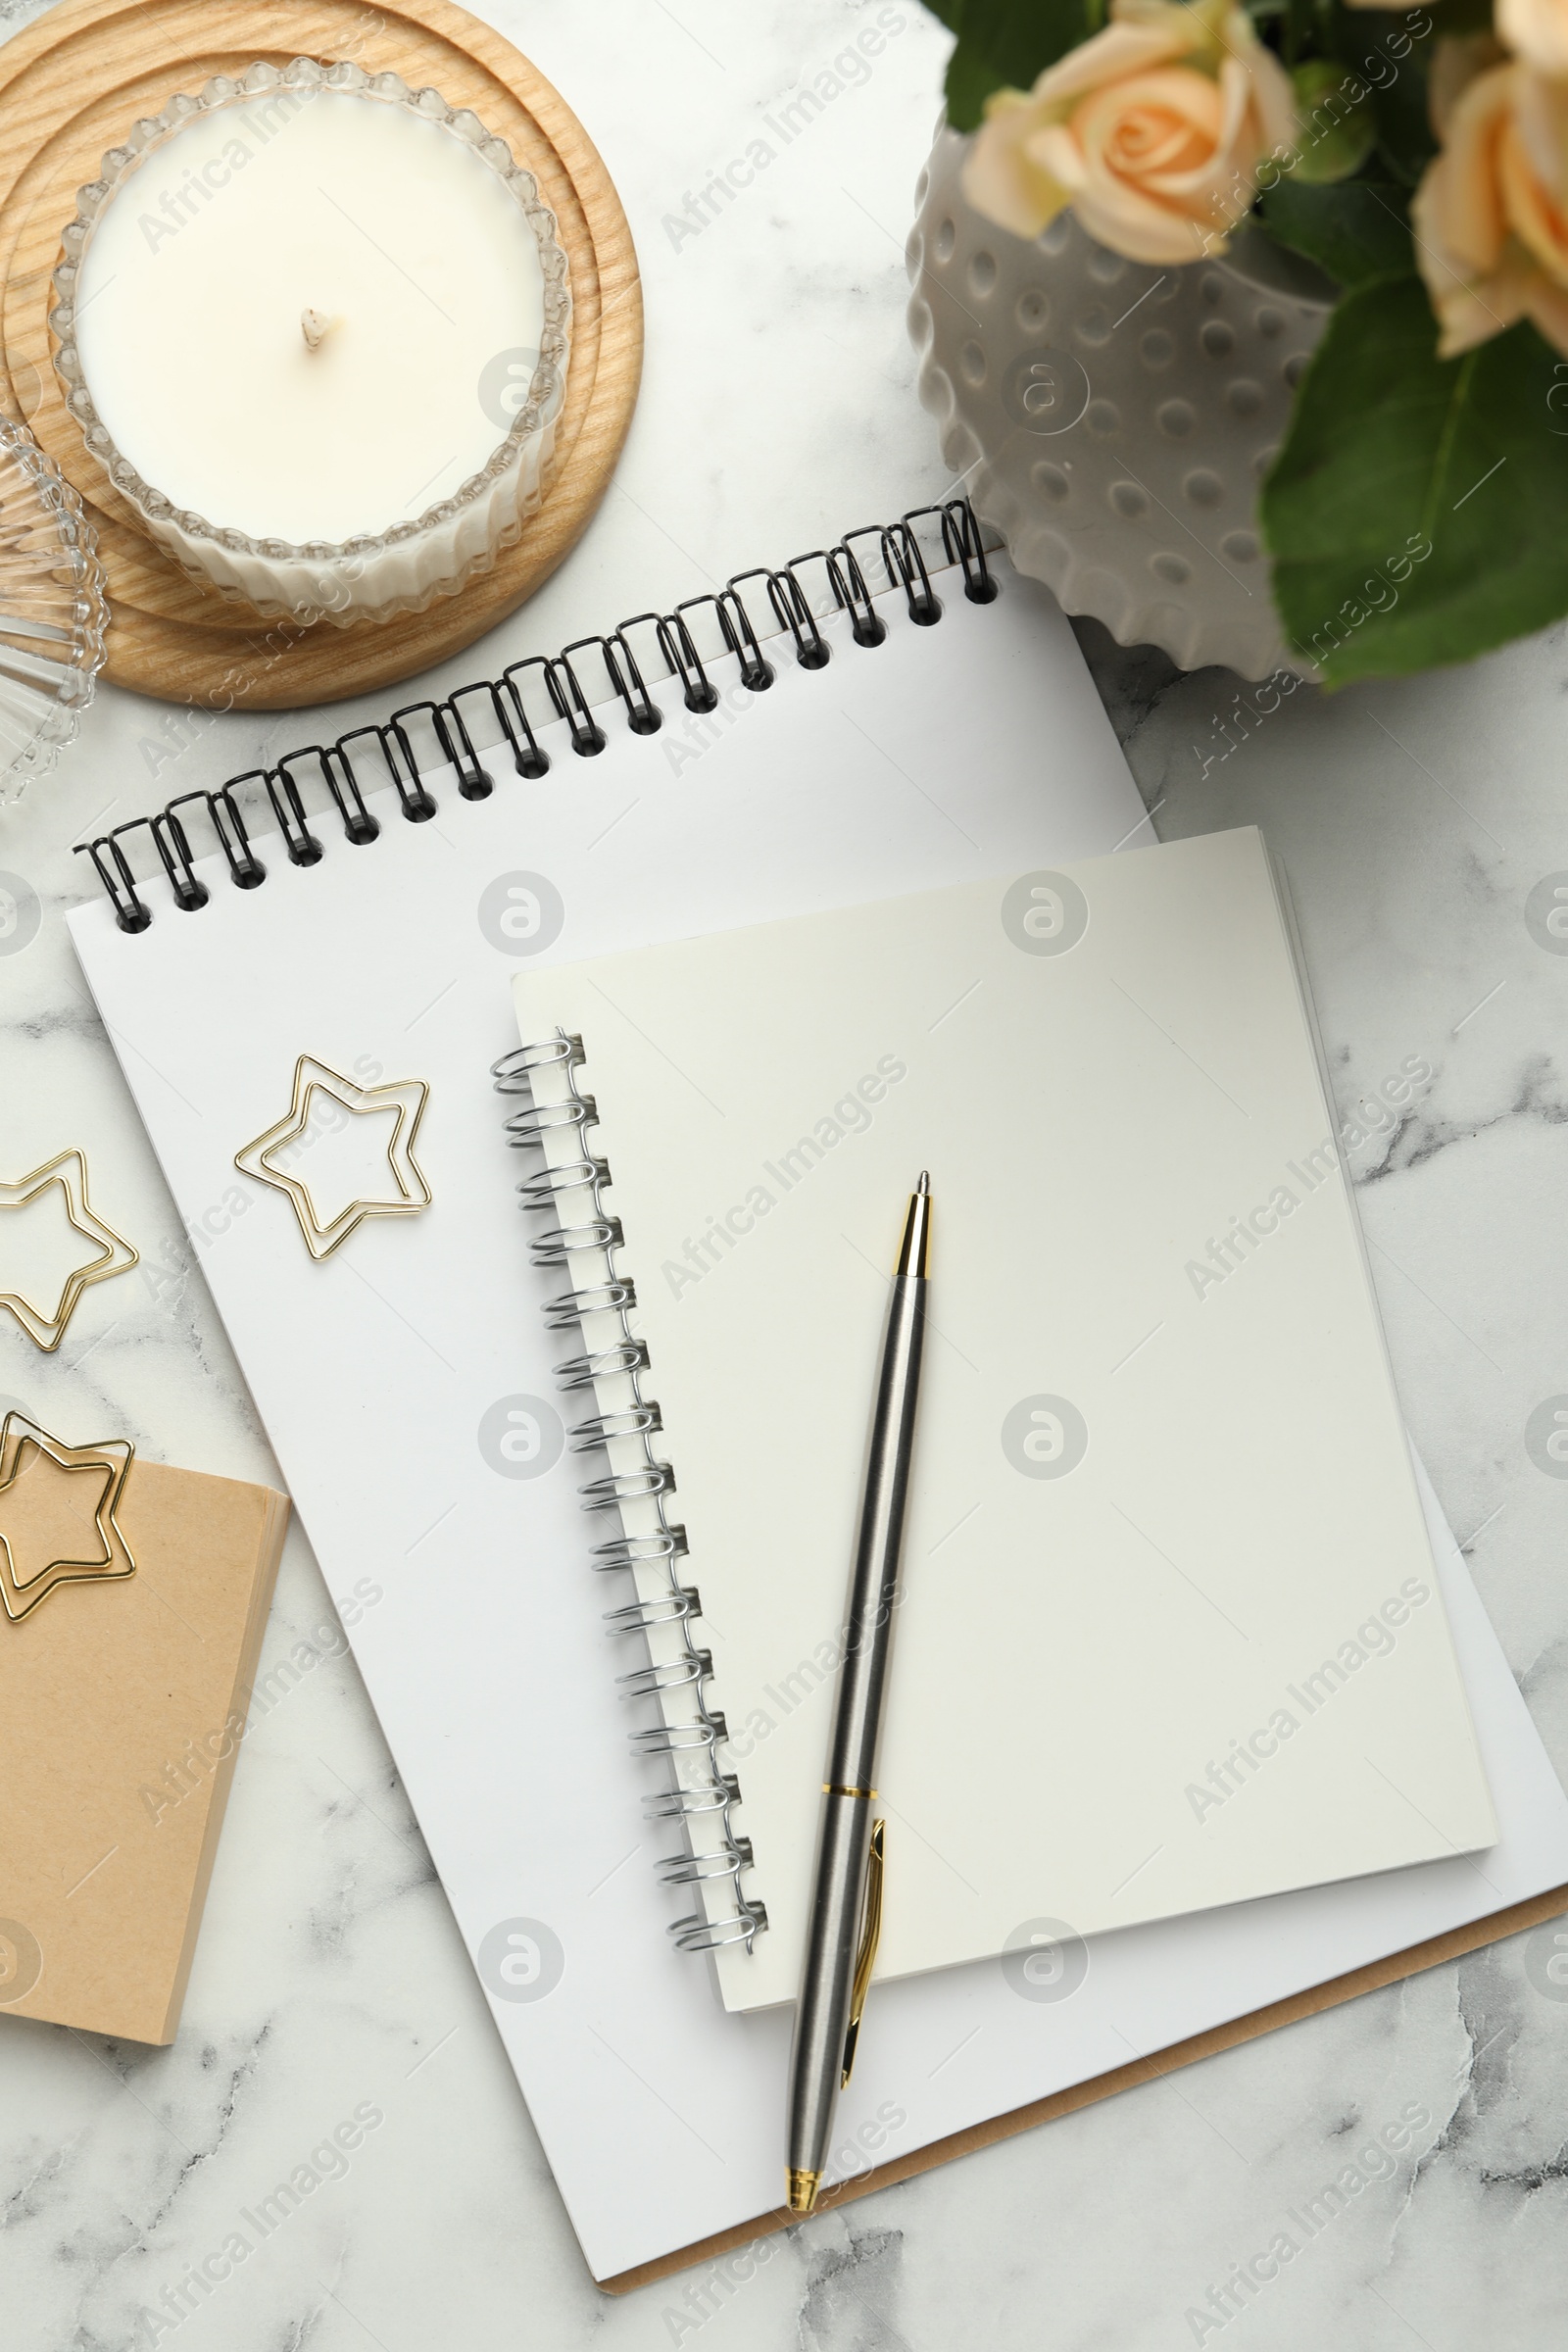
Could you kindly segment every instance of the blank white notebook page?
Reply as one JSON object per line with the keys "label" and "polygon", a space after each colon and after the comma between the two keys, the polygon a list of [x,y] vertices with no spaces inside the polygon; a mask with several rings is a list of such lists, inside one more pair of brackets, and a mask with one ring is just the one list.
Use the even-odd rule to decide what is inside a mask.
{"label": "blank white notebook page", "polygon": [[[727,2004],[751,2009],[795,1995],[879,1328],[905,1201],[923,1166],[934,1190],[933,1291],[880,1787],[889,1846],[878,1976],[891,1979],[999,1953],[1047,1918],[1086,1935],[1488,1846],[1497,1836],[1276,889],[1260,836],[1247,830],[517,975],[520,1035],[579,1034],[628,1275],[677,1494],[727,1746],[768,1931],[717,1962]],[[559,1127],[552,1155],[578,1156],[577,1130]]]}

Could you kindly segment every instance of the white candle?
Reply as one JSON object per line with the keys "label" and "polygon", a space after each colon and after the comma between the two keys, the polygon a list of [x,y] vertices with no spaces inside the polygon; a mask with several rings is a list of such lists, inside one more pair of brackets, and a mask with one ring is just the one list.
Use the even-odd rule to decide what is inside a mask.
{"label": "white candle", "polygon": [[89,444],[150,529],[186,567],[262,610],[353,620],[421,605],[485,565],[538,505],[565,366],[569,300],[564,260],[533,180],[475,120],[388,76],[297,61],[283,73],[265,66],[172,104],[106,158],[104,179],[82,192],[57,279],[58,364]]}

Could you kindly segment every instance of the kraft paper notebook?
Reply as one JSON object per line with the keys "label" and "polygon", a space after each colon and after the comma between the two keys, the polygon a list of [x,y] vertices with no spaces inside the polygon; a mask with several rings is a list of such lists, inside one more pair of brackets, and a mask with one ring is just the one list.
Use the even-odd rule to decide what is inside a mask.
{"label": "kraft paper notebook", "polygon": [[[1491,1845],[1496,1830],[1442,1605],[1396,1400],[1275,883],[1259,835],[1246,830],[521,974],[513,985],[537,1108],[521,1118],[559,1173],[543,1244],[580,1296],[625,1532],[648,1557],[636,1571],[696,1852],[726,2003],[741,2009],[793,1999],[799,1984],[817,1813],[875,1351],[898,1215],[918,1169],[930,1168],[938,1246],[879,1799],[889,1826],[878,1981],[1001,1953],[1048,1915],[1082,1936]],[[589,1242],[611,1216],[622,1241],[561,1250],[558,1235]],[[716,1710],[728,1731],[713,1752],[694,1743]],[[697,1591],[700,1614],[672,1616],[669,1594]],[[604,1304],[617,1280],[636,1286],[629,1311]],[[741,1801],[702,1809],[730,1774]],[[670,1523],[684,1531],[671,1564],[659,1555]],[[675,1492],[643,1494],[662,1462]],[[627,1336],[647,1360],[622,1370]]]}
{"label": "kraft paper notebook", "polygon": [[[112,1507],[119,1561],[113,1578],[63,1583],[18,1622],[0,1618],[0,2013],[160,2045],[174,2038],[288,1518],[287,1498],[260,1486],[189,1472],[135,1455]],[[84,1506],[74,1486],[94,1481],[88,1464],[67,1474],[14,1425],[0,1461],[0,1533],[21,1577],[65,1550],[97,1557],[89,1515],[103,1491],[100,1481]]]}
{"label": "kraft paper notebook", "polygon": [[[200,799],[160,826],[170,870],[144,828],[99,851],[132,930],[97,892],[71,916],[74,942],[181,1215],[211,1240],[201,1264],[329,1584],[373,1554],[386,1596],[352,1629],[351,1642],[594,2276],[617,2282],[723,2231],[753,2231],[777,2203],[789,2012],[725,2013],[705,1963],[675,1948],[667,1928],[679,1905],[655,1873],[672,1838],[641,1806],[662,1776],[627,1742],[649,1712],[620,1698],[583,1513],[552,1368],[582,1342],[547,1331],[542,1308],[563,1282],[534,1269],[514,1189],[529,1163],[509,1151],[488,1066],[518,1044],[509,982],[520,970],[1138,849],[1152,834],[1066,623],[1046,593],[993,559],[994,601],[971,601],[958,564],[933,570],[931,607],[899,589],[836,614],[818,564],[739,586],[753,645],[729,612],[731,648],[709,611],[666,632],[688,674],[667,676],[651,628],[634,630],[648,709],[619,660],[624,701],[583,652],[555,668],[559,715],[537,665],[518,672],[533,747],[496,680],[523,773],[483,685],[411,716],[275,766],[276,814],[259,778],[218,801],[226,854]],[[1568,1807],[1428,1490],[1433,1545],[1502,1836],[1485,1851],[1096,1936],[1088,1977],[1064,2005],[1021,2001],[994,1959],[887,1982],[840,2114],[833,2178],[928,2162],[957,2136],[1014,2129],[1030,2102],[1094,2095],[1082,2086],[1192,2036],[1258,2030],[1236,2022],[1355,1970],[1413,1968],[1407,1946],[1500,1932],[1486,1923],[1568,1881]],[[296,1058],[311,1054],[361,1085],[421,1080],[430,1090],[416,1149],[434,1197],[427,1211],[366,1222],[323,1263],[310,1260],[287,1200],[236,1172],[233,1155],[287,1111]],[[202,1220],[227,1201],[220,1236]]]}

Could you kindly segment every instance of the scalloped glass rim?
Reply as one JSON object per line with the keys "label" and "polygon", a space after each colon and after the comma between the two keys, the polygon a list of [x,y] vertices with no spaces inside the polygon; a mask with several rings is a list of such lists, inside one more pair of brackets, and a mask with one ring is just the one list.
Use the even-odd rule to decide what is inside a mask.
{"label": "scalloped glass rim", "polygon": [[[177,92],[157,116],[137,120],[123,145],[105,152],[100,178],[77,190],[77,212],[61,238],[67,258],[52,273],[56,298],[48,318],[56,345],[54,365],[89,453],[103,466],[116,489],[151,522],[172,522],[189,536],[245,556],[324,565],[355,564],[441,528],[487,494],[527,444],[556,419],[564,403],[571,307],[568,259],[559,242],[556,216],[540,198],[535,174],[515,163],[510,147],[469,110],[453,108],[432,86],[413,89],[391,71],[370,75],[348,60],[325,65],[299,57],[282,69],[259,61],[238,77],[210,78],[197,97]],[[116,447],[95,409],[72,336],[76,272],[96,222],[122,179],[194,116],[280,90],[331,89],[409,108],[462,139],[512,190],[534,232],[544,278],[544,326],[527,398],[508,433],[478,471],[418,516],[340,542],[294,543],[259,538],[179,508],[140,474]]]}
{"label": "scalloped glass rim", "polygon": [[[76,737],[82,713],[92,701],[96,678],[105,659],[109,612],[104,571],[98,558],[96,537],[76,493],[25,425],[0,415],[0,457],[13,459],[34,485],[38,507],[49,518],[58,551],[63,602],[70,601],[69,635],[54,639],[55,648],[70,647],[60,666],[64,673],[52,693],[39,686],[36,691],[36,725],[30,741],[20,750],[0,755],[0,806],[53,766],[61,749]],[[0,640],[5,639],[8,609],[7,545],[0,537]]]}

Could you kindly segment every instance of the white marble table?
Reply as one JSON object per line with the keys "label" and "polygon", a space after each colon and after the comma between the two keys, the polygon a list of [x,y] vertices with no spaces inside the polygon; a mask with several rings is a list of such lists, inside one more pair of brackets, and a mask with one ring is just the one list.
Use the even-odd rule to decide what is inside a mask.
{"label": "white marble table", "polygon": [[[1519,1938],[806,2226],[742,2286],[698,2274],[609,2303],[589,2281],[353,1665],[327,1654],[245,1743],[178,2043],[156,2053],[0,2018],[0,2304],[8,2352],[128,2352],[177,2337],[181,2352],[416,2352],[537,2345],[951,2352],[990,2344],[1155,2352],[1199,2339],[1187,2313],[1343,2161],[1344,2145],[1416,2100],[1433,2115],[1419,2163],[1368,2190],[1209,2342],[1378,2352],[1560,2344],[1568,2286],[1568,2005],[1536,1988]],[[1560,712],[1568,668],[1560,630],[1463,675],[1233,715],[1237,684],[1217,672],[1187,678],[1086,630],[1101,686],[1163,833],[1259,819],[1291,868],[1343,1112],[1411,1056],[1433,1064],[1433,1081],[1351,1155],[1408,1418],[1547,1743],[1568,1768],[1568,1488],[1526,1450],[1531,1409],[1568,1387],[1568,1268],[1557,1237],[1568,1146],[1568,962],[1526,924],[1530,890],[1568,862]],[[946,485],[904,338],[903,238],[935,113],[945,36],[912,6],[772,0],[489,0],[488,14],[559,83],[597,136],[629,209],[645,271],[650,328],[643,403],[604,511],[557,579],[460,670],[472,675],[935,496]],[[25,876],[46,909],[38,936],[0,965],[0,1159],[22,1168],[78,1136],[111,1162],[146,1271],[88,1295],[74,1342],[48,1360],[0,1332],[0,1388],[70,1427],[106,1416],[153,1452],[234,1475],[277,1475],[74,966],[61,915],[90,882],[69,846],[86,832],[255,764],[310,731],[291,715],[202,721],[107,690],[57,776],[0,818],[0,867]],[[245,2206],[367,2096],[387,2124],[230,2281],[180,2313],[180,2281]],[[759,134],[760,122],[878,16],[901,26],[874,65],[699,234],[674,235],[665,220]],[[341,1647],[318,1570],[292,1536],[264,1655]],[[0,0],[0,30],[37,12]]]}

